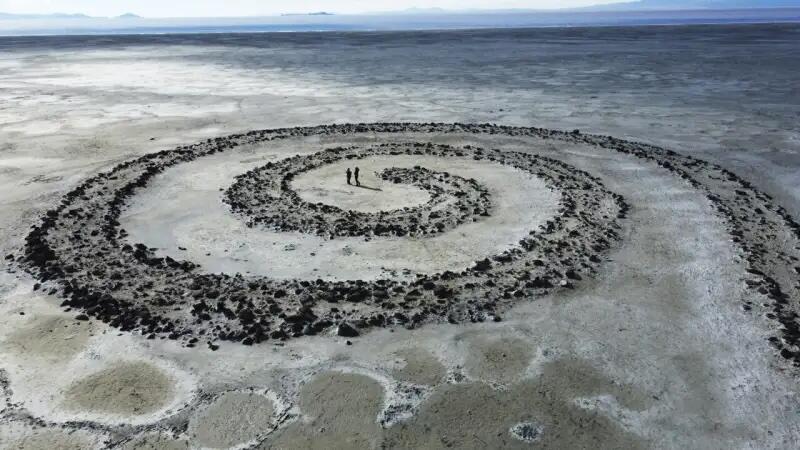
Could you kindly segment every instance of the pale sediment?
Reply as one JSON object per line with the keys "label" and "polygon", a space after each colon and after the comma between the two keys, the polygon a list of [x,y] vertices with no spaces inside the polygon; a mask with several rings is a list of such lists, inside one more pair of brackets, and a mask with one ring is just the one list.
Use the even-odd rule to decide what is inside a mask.
{"label": "pale sediment", "polygon": [[[13,359],[30,353],[32,363],[64,368],[77,361],[92,361],[99,341],[138,339],[154,359],[172,357],[191,373],[203,373],[196,395],[175,402],[174,373],[145,361],[126,366],[110,357],[63,387],[64,399],[56,408],[91,414],[85,421],[39,420],[10,400],[4,418],[44,427],[88,430],[126,448],[236,447],[470,447],[591,446],[636,448],[668,444],[674,430],[724,429],[702,437],[753,440],[759,431],[728,419],[741,413],[717,383],[717,375],[730,384],[734,372],[716,373],[721,361],[737,360],[743,352],[776,365],[798,365],[799,227],[773,199],[722,167],[657,147],[607,137],[529,128],[451,124],[372,124],[257,131],[154,154],[123,164],[80,185],[32,232],[22,253],[8,258],[37,278],[36,291],[61,300],[75,320],[46,315],[15,318],[17,327],[2,340]],[[249,145],[263,146],[308,137],[367,136],[388,141],[386,145],[346,145],[309,153],[288,161],[329,164],[346,154],[354,161],[402,155],[449,160],[476,158],[516,168],[541,180],[561,198],[557,214],[504,251],[472,262],[461,270],[373,280],[291,279],[208,272],[193,261],[165,257],[143,243],[130,242],[118,215],[128,202],[158,174],[168,174],[169,167]],[[328,228],[329,220],[303,222],[309,201],[289,182],[270,187],[261,183],[262,165],[223,197],[250,203],[259,192],[273,193],[234,215],[243,221],[266,216],[271,199],[298,194],[277,211],[291,215],[271,219],[253,228],[329,238],[406,239],[410,223],[430,220],[430,212],[440,207],[443,227],[433,226],[414,239],[458,232],[467,222],[484,220],[502,198],[488,186],[484,196],[480,181],[422,168],[395,172],[403,183],[424,184],[426,176],[439,182],[427,192],[434,200],[393,217],[395,227],[385,233],[375,228],[379,211],[356,216],[353,226]],[[767,330],[742,351],[716,334],[718,311],[706,312],[711,302],[742,302],[732,320],[753,322]],[[688,251],[695,238],[705,251],[724,248],[741,261],[743,275],[696,268],[711,261]],[[640,189],[671,188],[662,195],[642,195],[632,180],[613,182],[628,162],[648,180]],[[574,146],[574,153],[525,152],[526,139]],[[687,345],[682,336],[712,336],[720,346]],[[692,425],[680,419],[683,411],[712,411]],[[660,337],[659,342],[621,336],[645,329]],[[99,420],[98,416],[130,417],[135,425]],[[464,140],[466,144],[431,142],[444,135]],[[665,264],[646,271],[632,267],[644,261]],[[170,340],[195,348],[200,340],[219,352],[181,347]],[[651,199],[674,200],[674,205],[648,205]],[[346,207],[329,215],[347,222]],[[699,227],[710,230],[701,236],[683,236]],[[604,165],[586,160],[614,155]],[[261,390],[268,385],[285,403]],[[16,385],[26,384],[13,365]],[[623,247],[633,235],[638,249]],[[14,384],[6,382],[7,396],[12,400]],[[669,221],[683,212],[692,220]],[[673,227],[667,231],[657,228],[659,220]],[[757,370],[745,359],[748,377]],[[288,174],[310,169],[288,166]],[[603,283],[624,283],[616,291]],[[575,314],[585,308],[597,317]],[[616,326],[596,334],[607,322]],[[616,314],[630,321],[608,320]]]}

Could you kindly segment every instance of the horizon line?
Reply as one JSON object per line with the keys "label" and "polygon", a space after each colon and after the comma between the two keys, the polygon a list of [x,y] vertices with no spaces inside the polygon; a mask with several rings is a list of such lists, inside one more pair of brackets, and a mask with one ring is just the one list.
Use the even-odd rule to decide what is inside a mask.
{"label": "horizon line", "polygon": [[[648,13],[734,11],[800,9],[800,4],[793,6],[757,6],[753,7],[717,8],[711,7],[635,9],[624,9],[623,5],[636,2],[622,2],[620,3],[602,3],[586,7],[554,8],[482,8],[460,9],[426,8],[412,8],[404,10],[371,11],[339,13],[332,11],[316,11],[304,13],[291,12],[268,14],[246,15],[209,15],[187,16],[143,16],[135,13],[127,12],[118,15],[104,16],[93,16],[82,13],[11,13],[0,11],[0,21],[4,19],[1,16],[21,16],[16,20],[57,19],[124,19],[135,20],[140,19],[149,20],[178,19],[251,19],[308,16],[320,17],[353,16],[410,15],[463,14],[485,14],[509,12],[547,13],[569,12],[578,13]],[[614,6],[620,4],[620,9],[614,9],[592,10],[596,7]]]}

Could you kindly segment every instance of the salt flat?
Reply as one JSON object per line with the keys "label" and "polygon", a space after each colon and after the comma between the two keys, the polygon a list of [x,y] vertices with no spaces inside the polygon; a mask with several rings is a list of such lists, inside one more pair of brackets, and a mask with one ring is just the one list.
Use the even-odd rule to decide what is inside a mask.
{"label": "salt flat", "polygon": [[[799,438],[797,346],[787,325],[798,308],[798,237],[783,216],[800,218],[800,96],[795,85],[800,28],[793,25],[368,33],[0,38],[0,250],[6,255],[0,280],[0,393],[8,398],[0,417],[0,446],[15,448],[565,448],[793,448]],[[431,312],[426,320],[359,326],[359,337],[338,336],[336,322],[318,332],[242,345],[243,339],[221,339],[214,329],[173,339],[169,333],[102,322],[102,314],[59,306],[67,296],[25,263],[25,239],[44,214],[90,177],[142,156],[194,144],[198,153],[219,144],[204,140],[232,135],[237,146],[166,167],[127,199],[118,222],[127,234],[118,241],[153,248],[153,255],[198,263],[195,272],[281,280],[397,280],[409,292],[416,278],[448,270],[477,280],[487,296],[519,291],[482,316]],[[491,192],[492,214],[432,236],[326,238],[312,234],[249,227],[223,200],[235,177],[269,163],[346,146],[366,150],[385,143],[439,145],[542,157],[587,173],[630,206],[626,214],[607,218],[619,225],[594,264],[576,236],[569,243],[576,251],[560,258],[534,250],[512,263],[515,273],[490,279],[469,269],[479,260],[521,247],[520,241],[563,213],[563,197],[575,188],[497,161],[449,159],[429,154],[378,155],[359,160],[364,184],[381,190],[359,190],[344,183],[344,168],[358,164],[343,159],[297,175],[290,184],[303,201],[371,213],[424,204],[430,195],[417,187],[380,180],[375,173],[386,168],[419,166],[475,180]],[[559,265],[565,257],[579,266],[580,280],[548,272],[553,289],[526,288],[517,278],[534,259]],[[297,135],[249,142],[248,131],[320,125],[411,122],[394,132],[383,128],[310,128]],[[388,309],[377,301],[357,302],[313,303],[315,315],[335,314],[353,321]],[[568,132],[551,136],[494,127],[426,127],[425,122],[541,127]],[[642,153],[621,151],[598,135],[644,143]],[[188,310],[199,302],[191,293],[173,306]],[[205,318],[193,316],[186,329],[206,330]],[[780,297],[760,276],[770,277],[782,289]],[[169,301],[167,277],[155,284]],[[278,301],[290,316],[300,304]],[[435,284],[457,288],[456,281],[436,279]],[[447,306],[473,294],[461,290]],[[742,178],[731,181],[723,168]]]}

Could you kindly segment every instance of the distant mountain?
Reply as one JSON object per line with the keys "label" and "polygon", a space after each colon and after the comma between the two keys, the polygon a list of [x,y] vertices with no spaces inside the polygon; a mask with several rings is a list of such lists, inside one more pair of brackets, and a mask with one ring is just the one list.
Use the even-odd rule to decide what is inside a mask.
{"label": "distant mountain", "polygon": [[68,14],[64,13],[44,14],[20,14],[0,13],[0,19],[10,20],[17,19],[87,19],[92,17],[84,14]]}
{"label": "distant mountain", "polygon": [[515,8],[493,9],[479,9],[475,8],[465,9],[421,8],[417,7],[400,10],[390,10],[369,12],[368,15],[383,15],[388,16],[403,15],[414,16],[460,14],[475,14],[479,15],[529,13],[572,12],[604,12],[700,10],[762,9],[779,8],[800,8],[800,0],[630,0],[614,3],[603,3],[611,0],[596,0],[598,4],[593,6],[566,8],[548,9]]}
{"label": "distant mountain", "polygon": [[404,14],[442,14],[449,12],[446,9],[438,7],[420,8],[422,7],[412,7],[398,12]]}
{"label": "distant mountain", "polygon": [[608,11],[635,10],[674,10],[697,9],[726,9],[749,8],[770,8],[793,7],[800,7],[800,0],[638,0],[640,1],[633,0],[629,2],[617,3],[579,8],[583,10]]}
{"label": "distant mountain", "polygon": [[[75,14],[55,13],[51,14],[21,14],[1,13],[0,11],[0,20],[33,19],[97,19],[97,17],[77,13]],[[126,13],[116,17],[118,19],[141,19],[141,16],[131,13]]]}
{"label": "distant mountain", "polygon": [[[632,0],[616,3],[602,3],[609,0],[595,0],[599,3],[593,6],[574,8],[565,8],[546,11],[551,12],[598,12],[649,11],[752,9],[787,8],[800,8],[800,0]],[[364,14],[368,16],[431,16],[459,14],[488,15],[531,13],[542,13],[546,10],[529,9],[524,8],[516,9],[458,9],[454,10],[438,8],[420,8],[416,7],[402,10],[386,11],[378,11]],[[104,19],[109,18],[94,17],[79,13],[27,14],[4,13],[0,12],[0,20],[23,20]],[[285,13],[280,16],[334,16],[333,13],[323,11],[307,13]],[[126,13],[116,17],[116,19],[144,19],[134,13]]]}
{"label": "distant mountain", "polygon": [[332,16],[335,14],[331,13],[322,11],[321,12],[301,13],[286,13],[280,15],[282,16]]}

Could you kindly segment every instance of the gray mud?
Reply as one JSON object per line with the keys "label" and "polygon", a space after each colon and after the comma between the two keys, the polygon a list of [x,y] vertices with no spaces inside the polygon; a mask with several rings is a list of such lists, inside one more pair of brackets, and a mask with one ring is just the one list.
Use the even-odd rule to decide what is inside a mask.
{"label": "gray mud", "polygon": [[303,419],[294,423],[277,433],[275,437],[266,441],[260,448],[279,448],[283,449],[300,448],[337,449],[374,448],[378,446],[381,430],[375,419],[381,408],[383,400],[383,391],[379,383],[372,379],[363,375],[329,372],[317,375],[301,388],[297,405],[303,415]]}
{"label": "gray mud", "polygon": [[229,392],[221,395],[200,414],[194,417],[190,424],[189,432],[192,442],[198,446],[212,448],[227,448],[249,443],[270,432],[273,427],[275,410],[271,400],[257,393],[241,392]]}
{"label": "gray mud", "polygon": [[21,356],[44,359],[54,361],[62,361],[70,358],[84,349],[92,333],[92,325],[85,321],[80,321],[70,318],[58,316],[46,316],[35,318],[29,323],[13,332],[2,344]]}
{"label": "gray mud", "polygon": [[114,415],[132,416],[146,414],[156,411],[169,402],[172,395],[172,380],[160,370],[146,363],[132,362],[108,368],[84,378],[75,381],[66,393],[66,408],[106,413]]}

